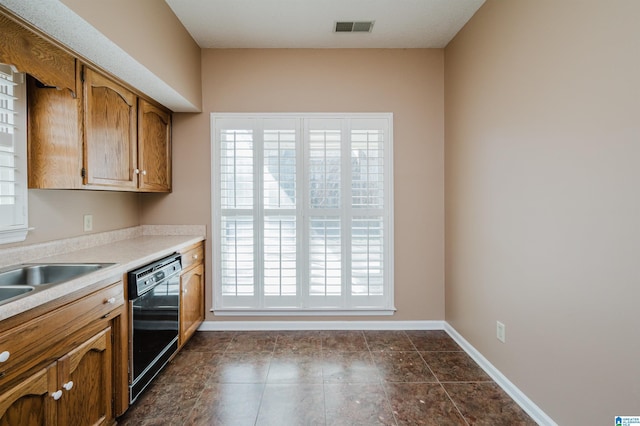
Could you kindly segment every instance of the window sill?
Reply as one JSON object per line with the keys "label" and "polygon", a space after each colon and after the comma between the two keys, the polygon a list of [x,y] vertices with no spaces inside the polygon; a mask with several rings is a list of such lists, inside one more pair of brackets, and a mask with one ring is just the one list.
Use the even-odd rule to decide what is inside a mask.
{"label": "window sill", "polygon": [[395,314],[396,308],[386,309],[352,309],[348,310],[328,309],[257,309],[239,308],[232,309],[210,309],[217,316],[390,316]]}
{"label": "window sill", "polygon": [[4,229],[0,229],[0,244],[6,244],[24,241],[27,237],[28,231],[35,228],[29,228],[23,227],[25,228]]}

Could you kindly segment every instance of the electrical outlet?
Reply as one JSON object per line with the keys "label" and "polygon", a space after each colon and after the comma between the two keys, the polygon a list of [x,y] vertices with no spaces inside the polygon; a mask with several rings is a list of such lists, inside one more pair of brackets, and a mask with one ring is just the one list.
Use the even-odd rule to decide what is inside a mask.
{"label": "electrical outlet", "polygon": [[506,339],[506,328],[504,324],[499,321],[497,321],[497,329],[496,327],[497,333],[497,339],[503,343],[505,343]]}
{"label": "electrical outlet", "polygon": [[84,218],[83,226],[84,232],[88,232],[93,230],[93,217],[94,216],[86,214],[88,215],[84,215],[83,220]]}

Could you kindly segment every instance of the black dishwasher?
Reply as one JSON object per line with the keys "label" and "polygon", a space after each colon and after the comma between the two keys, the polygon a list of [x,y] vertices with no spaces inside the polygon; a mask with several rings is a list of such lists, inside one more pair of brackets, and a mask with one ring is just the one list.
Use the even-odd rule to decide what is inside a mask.
{"label": "black dishwasher", "polygon": [[181,259],[179,254],[174,254],[128,273],[128,281],[130,320],[130,379],[129,392],[130,402],[133,403],[165,365],[171,356],[177,351],[178,345],[179,319],[179,291],[180,283]]}

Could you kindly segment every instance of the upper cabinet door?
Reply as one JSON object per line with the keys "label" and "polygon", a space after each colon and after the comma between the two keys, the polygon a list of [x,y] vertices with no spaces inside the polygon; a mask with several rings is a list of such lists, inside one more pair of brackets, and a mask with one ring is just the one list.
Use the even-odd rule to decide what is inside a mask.
{"label": "upper cabinet door", "polygon": [[139,187],[140,191],[155,192],[169,192],[171,188],[171,114],[166,110],[159,108],[143,99],[139,99],[138,136],[138,158],[140,174]]}
{"label": "upper cabinet door", "polygon": [[137,96],[128,90],[89,68],[84,68],[84,140],[85,184],[123,189],[136,189],[138,175],[136,142]]}
{"label": "upper cabinet door", "polygon": [[32,75],[45,85],[57,87],[61,89],[68,89],[76,95],[77,84],[75,71],[76,59],[71,55],[49,42],[39,35],[0,12],[0,62],[14,65],[19,72],[24,72]]}

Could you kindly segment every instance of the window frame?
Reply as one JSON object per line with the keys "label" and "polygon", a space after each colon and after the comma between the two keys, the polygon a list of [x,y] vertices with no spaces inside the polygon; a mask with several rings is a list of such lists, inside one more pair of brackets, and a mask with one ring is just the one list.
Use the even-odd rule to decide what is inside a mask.
{"label": "window frame", "polygon": [[[284,315],[393,315],[396,309],[394,305],[393,204],[393,113],[211,113],[211,203],[213,247],[212,254],[212,271],[213,302],[211,311],[218,315]],[[261,123],[267,120],[295,120],[296,138],[296,203],[304,203],[307,199],[305,192],[308,188],[309,175],[306,152],[309,136],[308,122],[325,120],[332,121],[341,120],[341,145],[342,158],[341,183],[346,170],[351,178],[351,149],[352,145],[349,122],[372,120],[379,124],[383,122],[384,182],[384,213],[381,217],[384,229],[384,264],[383,295],[378,297],[374,304],[368,303],[358,306],[343,303],[339,306],[326,306],[308,303],[309,296],[301,292],[301,278],[308,277],[308,248],[301,247],[307,236],[298,239],[297,250],[302,250],[302,254],[297,257],[305,265],[298,265],[296,300],[300,303],[295,307],[279,307],[277,303],[271,306],[265,305],[266,298],[261,294],[246,297],[258,302],[251,306],[223,303],[221,267],[222,209],[220,205],[221,195],[220,131],[217,124],[219,120],[250,120]],[[296,220],[298,232],[305,232],[309,225],[308,206],[301,208],[296,204]],[[350,204],[341,208],[340,220],[344,223],[344,216],[350,220],[354,217]],[[257,267],[264,260],[258,255],[254,254],[254,270],[263,272],[263,266]],[[252,189],[254,194],[264,191],[262,176],[258,176],[259,186]],[[253,172],[263,176],[263,168],[253,165]],[[343,237],[342,247],[351,246],[352,240]],[[254,159],[255,163],[263,163],[262,153],[258,153]],[[262,206],[258,206],[255,212],[265,218]],[[342,255],[343,262],[350,262],[352,258]],[[254,127],[262,132],[261,139],[265,130],[262,126]],[[341,184],[351,187],[350,180]],[[343,284],[342,289],[350,288],[350,284]],[[350,298],[366,297],[349,295]],[[264,290],[264,282],[258,287]],[[262,147],[253,147],[254,152]],[[262,232],[264,221],[262,227],[258,232]],[[307,289],[311,286],[305,283]],[[257,242],[254,247],[258,248]]]}
{"label": "window frame", "polygon": [[11,65],[1,64],[2,73],[8,75],[11,71],[13,86],[13,111],[14,118],[8,126],[13,126],[13,144],[14,166],[15,203],[2,208],[1,214],[7,214],[15,218],[9,223],[0,225],[0,244],[6,244],[24,241],[29,231],[28,220],[28,198],[27,175],[27,100],[26,77],[24,73],[17,72]]}

